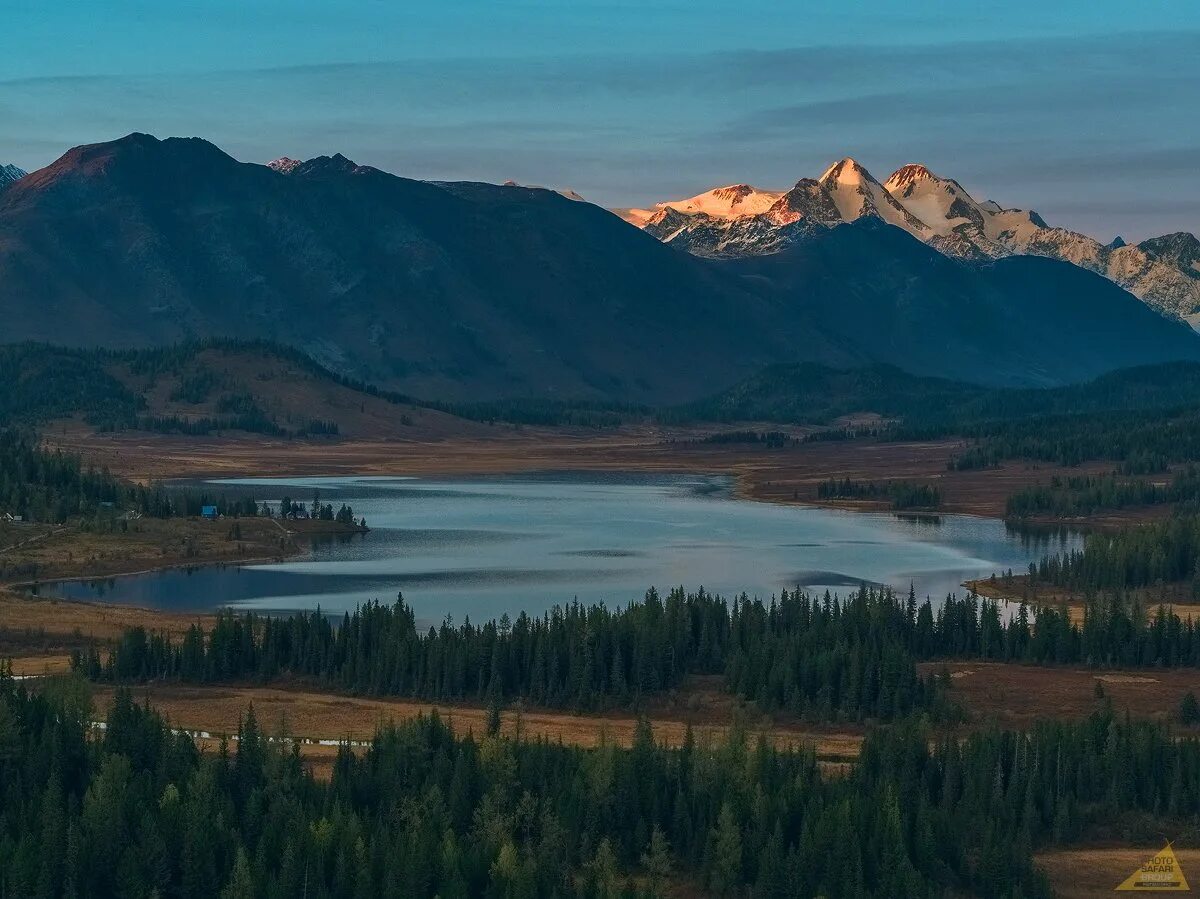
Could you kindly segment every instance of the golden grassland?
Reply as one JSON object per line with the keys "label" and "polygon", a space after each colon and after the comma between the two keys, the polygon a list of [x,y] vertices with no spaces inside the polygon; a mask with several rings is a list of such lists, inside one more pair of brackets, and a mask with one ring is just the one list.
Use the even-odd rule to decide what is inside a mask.
{"label": "golden grassland", "polygon": [[[366,741],[381,727],[435,711],[458,731],[482,734],[486,729],[487,709],[482,705],[435,703],[404,699],[361,697],[331,693],[299,683],[285,686],[199,686],[172,684],[152,684],[134,688],[134,696],[148,701],[177,727],[219,734],[236,734],[239,719],[252,705],[262,730],[271,735],[285,734],[307,739]],[[502,712],[502,732],[590,748],[605,742],[621,746],[630,746],[639,718],[626,711],[580,714],[557,710],[508,708]],[[812,745],[822,759],[837,762],[853,761],[859,750],[862,733],[776,724],[764,721],[744,726],[753,739],[760,733],[779,745]],[[733,723],[732,714],[722,709],[727,705],[719,700],[715,709],[702,705],[685,715],[662,708],[648,708],[645,713],[658,741],[680,746],[690,723],[697,741],[719,740]],[[98,710],[110,704],[113,687],[97,686],[92,694]],[[692,695],[704,695],[709,687],[699,684]]]}
{"label": "golden grassland", "polygon": [[82,638],[103,642],[114,640],[128,627],[143,626],[150,630],[178,637],[194,622],[209,627],[216,618],[211,614],[166,612],[126,605],[97,602],[79,602],[21,595],[13,592],[0,592],[0,632],[9,634],[14,641],[23,640],[67,644]]}

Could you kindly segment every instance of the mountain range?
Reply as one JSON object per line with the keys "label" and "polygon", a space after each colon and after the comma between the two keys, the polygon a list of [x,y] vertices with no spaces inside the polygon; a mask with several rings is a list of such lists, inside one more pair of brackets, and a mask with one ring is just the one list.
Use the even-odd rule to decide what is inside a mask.
{"label": "mountain range", "polygon": [[957,181],[937,176],[922,164],[906,164],[881,183],[851,157],[832,164],[819,179],[804,178],[788,191],[763,190],[744,184],[717,188],[687,199],[659,203],[649,209],[615,210],[619,215],[663,241],[700,256],[717,257],[766,255],[808,239],[818,231],[861,218],[875,218],[904,230],[948,256],[978,263],[1015,254],[1034,255],[1068,262],[1103,275],[1164,312],[1200,324],[1200,239],[1183,232],[1152,238],[1130,246],[1118,238],[1108,245],[1074,231],[1048,225],[1035,211],[1004,208],[991,200],[979,202]]}
{"label": "mountain range", "polygon": [[674,403],[711,395],[772,364],[808,361],[843,368],[888,362],[910,372],[992,385],[1047,385],[1079,381],[1119,367],[1170,360],[1200,360],[1200,337],[1091,271],[1055,260],[1015,255],[964,260],[915,235],[909,212],[878,182],[865,183],[848,165],[823,181],[849,184],[858,176],[863,194],[812,181],[770,200],[751,192],[728,204],[766,210],[733,217],[663,208],[660,213],[759,226],[764,240],[789,228],[809,232],[804,240],[779,240],[773,251],[689,255],[590,203],[537,187],[409,180],[336,156],[260,165],[237,161],[205,140],[136,135],[81,147],[0,189],[0,331],[6,341],[35,340],[80,347],[147,347],[206,337],[265,338],[297,347],[335,372],[422,398],[455,401],[518,397]]}

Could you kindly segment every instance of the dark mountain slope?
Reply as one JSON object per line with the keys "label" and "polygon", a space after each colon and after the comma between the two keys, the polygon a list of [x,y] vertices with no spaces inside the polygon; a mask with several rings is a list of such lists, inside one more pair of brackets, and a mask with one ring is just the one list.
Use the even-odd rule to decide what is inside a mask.
{"label": "dark mountain slope", "polygon": [[[449,187],[402,179],[334,157],[309,161],[288,174],[237,162],[204,141],[131,136],[112,143],[81,147],[16,184],[0,198],[0,327],[10,339],[34,339],[84,345],[137,346],[215,335],[262,337],[299,345],[331,367],[424,396],[603,395],[659,400],[692,396],[724,386],[764,363],[786,357],[809,330],[801,318],[699,261],[659,244],[599,208],[541,190],[466,184]],[[814,345],[812,356],[850,362],[853,355]]]}
{"label": "dark mountain slope", "polygon": [[261,338],[294,345],[337,372],[429,399],[486,401],[497,397],[590,398],[663,404],[714,394],[770,363],[808,361],[846,368],[881,360],[914,372],[996,384],[1044,384],[1078,380],[1118,366],[1200,356],[1200,339],[1147,309],[1128,293],[1064,263],[1009,258],[982,270],[944,257],[898,229],[865,219],[818,235],[803,246],[775,255],[717,263],[677,251],[597,207],[541,189],[468,183],[438,184],[401,179],[335,155],[278,170],[238,162],[203,140],[135,136],[78,148],[0,193],[0,333],[5,341],[38,340],[77,346],[138,347],[209,337]]}
{"label": "dark mountain slope", "polygon": [[813,236],[804,244],[773,255],[721,261],[716,263],[766,290],[781,293],[802,309],[821,333],[852,342],[862,355],[917,373],[993,385],[1046,385],[1086,379],[1115,368],[1167,360],[1200,360],[1200,340],[1187,326],[1161,316],[1106,279],[1069,264],[1021,255],[978,266],[947,258],[900,229],[866,218]]}

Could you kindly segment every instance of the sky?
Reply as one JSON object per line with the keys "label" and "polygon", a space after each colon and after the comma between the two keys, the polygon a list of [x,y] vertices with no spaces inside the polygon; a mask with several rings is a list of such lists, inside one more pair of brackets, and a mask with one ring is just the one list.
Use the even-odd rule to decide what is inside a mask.
{"label": "sky", "polygon": [[740,181],[777,189],[820,174],[832,161],[851,154],[882,180],[903,163],[918,162],[961,183],[978,198],[1038,210],[1048,221],[1108,239],[1117,234],[1132,240],[1177,230],[1200,231],[1200,4],[1193,0],[1027,0],[820,2],[747,0],[215,0],[0,0],[0,160],[32,171],[76,145],[112,139],[133,131],[207,138],[245,162],[342,153],[360,163],[421,179],[505,181],[574,189],[600,206],[637,206]]}

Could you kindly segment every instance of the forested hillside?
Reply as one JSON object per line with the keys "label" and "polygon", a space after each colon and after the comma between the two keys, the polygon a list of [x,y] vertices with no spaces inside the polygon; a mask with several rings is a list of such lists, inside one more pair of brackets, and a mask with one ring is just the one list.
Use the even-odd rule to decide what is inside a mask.
{"label": "forested hillside", "polygon": [[331,372],[298,349],[262,340],[211,339],[158,348],[115,350],[85,350],[31,343],[0,345],[0,376],[8,388],[0,397],[0,425],[41,426],[71,420],[102,432],[139,430],[196,436],[242,431],[277,438],[381,436],[435,438],[449,434],[461,436],[485,432],[480,427],[417,403],[409,398]]}

